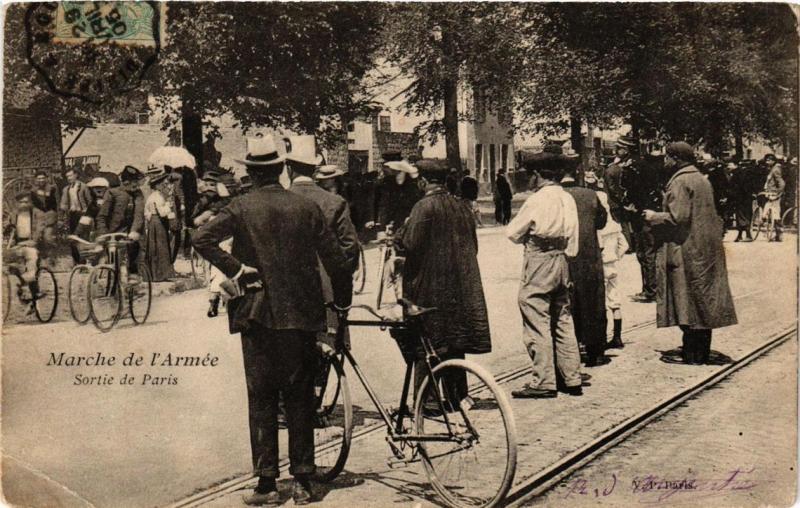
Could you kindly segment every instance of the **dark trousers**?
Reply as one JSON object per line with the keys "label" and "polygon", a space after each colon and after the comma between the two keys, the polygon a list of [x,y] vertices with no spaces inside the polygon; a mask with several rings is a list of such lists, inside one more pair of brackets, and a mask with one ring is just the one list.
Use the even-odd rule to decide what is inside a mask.
{"label": "dark trousers", "polygon": [[506,199],[500,198],[495,201],[495,217],[498,224],[506,225],[510,222],[511,216],[511,212],[512,206],[511,199]]}
{"label": "dark trousers", "polygon": [[[467,378],[465,370],[446,370],[441,378],[442,382],[442,392],[445,398],[444,403],[449,403],[449,409],[455,408],[468,394]],[[414,400],[416,400],[417,393],[425,377],[428,376],[429,372],[426,366],[426,360],[423,358],[415,361],[414,368]],[[438,403],[432,389],[433,385],[429,383],[426,392],[429,396],[426,403],[429,407],[438,409]],[[451,359],[465,359],[464,353],[449,353],[439,355],[440,362]],[[436,363],[432,362],[431,368],[436,368]]]}
{"label": "dark trousers", "polygon": [[[67,215],[67,218],[69,234],[77,234],[77,230],[82,213],[83,212],[69,211]],[[73,242],[70,247],[71,253],[73,260],[76,264],[80,262],[80,257],[76,246]]]}
{"label": "dark trousers", "polygon": [[655,298],[657,287],[657,270],[656,263],[657,249],[655,239],[649,225],[644,225],[634,231],[635,236],[636,252],[637,259],[640,265],[642,281],[642,292],[649,297]]}
{"label": "dark trousers", "polygon": [[683,353],[683,360],[689,363],[708,363],[711,349],[712,329],[693,329],[687,326],[680,326],[683,333],[682,339]]}
{"label": "dark trousers", "polygon": [[274,330],[256,326],[247,333],[242,333],[242,346],[248,394],[250,437],[254,473],[261,477],[277,478],[279,474],[278,425],[278,404],[282,394],[285,407],[289,440],[290,473],[294,476],[310,475],[315,471],[314,456],[314,425],[315,421],[314,374],[317,363],[314,332],[307,332],[296,330]]}

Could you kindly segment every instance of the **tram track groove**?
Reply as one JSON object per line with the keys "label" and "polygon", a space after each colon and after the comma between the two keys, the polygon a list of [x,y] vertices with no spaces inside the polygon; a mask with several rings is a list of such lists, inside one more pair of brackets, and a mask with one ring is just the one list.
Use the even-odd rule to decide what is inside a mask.
{"label": "tram track groove", "polygon": [[[199,506],[241,489],[253,481],[256,477],[251,473],[247,473],[208,488],[168,505],[167,508],[189,508]],[[495,381],[499,384],[506,384],[530,373],[532,369],[528,361],[525,365],[507,370],[495,376]],[[385,428],[384,422],[378,421],[353,432],[351,440],[351,451],[355,442],[360,441],[372,434]],[[650,328],[656,324],[656,319],[650,319],[636,324],[625,330],[626,335]],[[318,456],[337,446],[337,441],[333,440],[318,447],[314,454]],[[765,346],[761,346],[740,360],[709,376],[713,378],[718,374],[724,372],[732,373],[729,368],[748,358]],[[511,506],[516,492],[530,481],[526,480],[520,485],[513,487],[506,501],[507,506]],[[767,291],[762,288],[738,296],[733,300],[740,300],[754,296]],[[593,443],[607,435],[613,434],[620,426],[624,426],[637,417],[633,417],[595,439]],[[288,457],[279,461],[279,470],[284,473],[288,471],[289,461]],[[590,443],[566,457],[571,457],[591,445]],[[791,329],[782,333],[790,335],[797,330],[794,325]],[[471,396],[482,390],[473,388],[469,390]],[[616,443],[604,447],[603,451],[616,445]],[[630,431],[631,435],[645,424],[635,430]],[[555,464],[561,463],[566,459],[562,459]],[[659,415],[651,417],[648,422]],[[646,410],[638,416],[650,411]],[[571,472],[558,477],[567,476]],[[540,477],[540,473],[532,478]],[[595,450],[597,454],[602,452]]]}

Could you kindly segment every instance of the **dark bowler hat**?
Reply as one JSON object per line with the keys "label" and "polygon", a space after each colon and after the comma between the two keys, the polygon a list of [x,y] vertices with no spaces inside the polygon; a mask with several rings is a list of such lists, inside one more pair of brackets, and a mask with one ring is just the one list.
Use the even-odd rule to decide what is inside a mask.
{"label": "dark bowler hat", "polygon": [[270,166],[284,163],[286,156],[279,153],[275,142],[273,136],[263,136],[265,137],[247,138],[247,154],[244,160],[235,159],[235,161],[248,167]]}
{"label": "dark bowler hat", "polygon": [[616,143],[616,147],[625,147],[629,148],[638,147],[638,140],[631,136],[619,136],[619,137]]}
{"label": "dark bowler hat", "polygon": [[129,182],[141,180],[145,176],[142,172],[135,167],[130,165],[126,165],[120,174],[120,180],[123,182]]}
{"label": "dark bowler hat", "polygon": [[444,181],[450,170],[449,164],[446,159],[428,158],[423,158],[416,162],[416,167],[419,171],[420,175],[428,180],[437,181]]}

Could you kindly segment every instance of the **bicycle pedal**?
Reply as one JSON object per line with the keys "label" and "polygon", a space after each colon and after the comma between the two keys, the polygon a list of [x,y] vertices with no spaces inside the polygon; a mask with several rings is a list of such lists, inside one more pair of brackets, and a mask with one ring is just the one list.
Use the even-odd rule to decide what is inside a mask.
{"label": "bicycle pedal", "polygon": [[389,436],[386,436],[386,440],[395,457],[399,461],[405,461],[406,459],[405,455],[401,449],[393,442]]}
{"label": "bicycle pedal", "polygon": [[409,461],[405,459],[396,459],[391,457],[387,459],[387,466],[391,469],[396,469],[407,468],[409,464]]}

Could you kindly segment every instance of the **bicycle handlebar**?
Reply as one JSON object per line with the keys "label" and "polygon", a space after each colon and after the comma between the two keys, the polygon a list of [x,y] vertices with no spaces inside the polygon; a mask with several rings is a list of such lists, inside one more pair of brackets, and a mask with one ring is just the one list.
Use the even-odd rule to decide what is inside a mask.
{"label": "bicycle handlebar", "polygon": [[114,233],[109,233],[101,235],[96,238],[96,242],[100,243],[108,241],[120,241],[128,239],[128,233],[122,233],[116,232]]}

